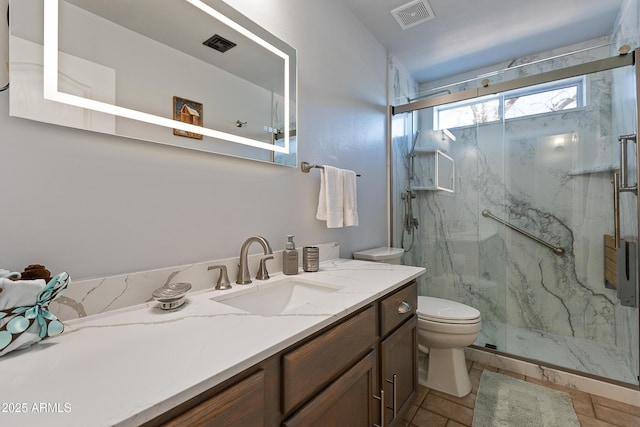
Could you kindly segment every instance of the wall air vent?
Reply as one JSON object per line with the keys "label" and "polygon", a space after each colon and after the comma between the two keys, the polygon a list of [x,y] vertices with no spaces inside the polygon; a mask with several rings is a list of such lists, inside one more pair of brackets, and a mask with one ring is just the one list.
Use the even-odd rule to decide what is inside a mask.
{"label": "wall air vent", "polygon": [[426,0],[416,0],[392,10],[391,13],[394,17],[402,29],[405,30],[421,23],[434,19],[435,17],[431,7]]}
{"label": "wall air vent", "polygon": [[236,46],[236,44],[228,40],[217,34],[216,34],[202,43],[211,48],[223,53]]}

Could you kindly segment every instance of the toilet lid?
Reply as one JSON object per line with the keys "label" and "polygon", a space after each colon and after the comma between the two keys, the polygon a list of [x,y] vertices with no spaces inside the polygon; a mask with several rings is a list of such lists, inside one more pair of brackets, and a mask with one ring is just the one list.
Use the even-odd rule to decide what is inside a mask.
{"label": "toilet lid", "polygon": [[480,319],[480,312],[474,308],[458,302],[434,297],[418,296],[418,308],[417,313],[419,318],[438,322],[451,323],[477,323]]}

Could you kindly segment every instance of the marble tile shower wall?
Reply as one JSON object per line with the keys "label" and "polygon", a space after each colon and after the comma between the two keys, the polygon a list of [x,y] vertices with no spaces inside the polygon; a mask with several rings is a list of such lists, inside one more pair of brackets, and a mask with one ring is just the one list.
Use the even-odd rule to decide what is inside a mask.
{"label": "marble tile shower wall", "polygon": [[[623,0],[611,37],[614,42],[614,46],[621,46],[626,44],[630,45],[634,49],[640,46],[640,34],[639,30],[640,26],[640,9],[638,0]],[[611,51],[612,56],[617,51]]]}
{"label": "marble tile shower wall", "polygon": [[[611,104],[617,92],[625,93],[611,72],[590,77],[587,83],[589,106],[573,112],[553,113],[537,117],[453,130],[458,140],[450,147],[450,154],[456,161],[456,190],[454,194],[420,191],[414,205],[421,222],[416,239],[420,244],[411,251],[409,263],[428,267],[420,283],[421,293],[461,301],[479,308],[483,315],[483,334],[485,341],[508,351],[506,326],[526,329],[542,335],[549,334],[588,339],[624,351],[632,360],[638,348],[636,327],[637,311],[620,306],[614,292],[603,286],[603,235],[613,233],[611,171],[618,162],[617,132],[628,124],[629,117],[612,118],[618,108]],[[545,247],[482,216],[483,208],[555,245],[565,248],[566,254],[560,258]],[[577,63],[588,62],[594,51],[570,58]],[[560,149],[554,146],[556,136],[564,136],[567,142]],[[560,66],[570,65],[564,57]],[[396,155],[404,156],[398,149]]]}

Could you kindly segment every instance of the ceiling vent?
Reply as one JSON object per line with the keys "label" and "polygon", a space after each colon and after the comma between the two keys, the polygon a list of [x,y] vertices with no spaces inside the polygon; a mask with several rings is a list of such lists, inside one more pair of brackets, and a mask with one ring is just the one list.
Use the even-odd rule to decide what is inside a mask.
{"label": "ceiling vent", "polygon": [[428,4],[426,0],[416,0],[392,10],[391,13],[394,17],[402,29],[405,30],[421,23],[434,19],[435,17],[430,5]]}
{"label": "ceiling vent", "polygon": [[223,53],[236,46],[236,44],[228,40],[217,34],[214,35],[202,43],[211,48]]}

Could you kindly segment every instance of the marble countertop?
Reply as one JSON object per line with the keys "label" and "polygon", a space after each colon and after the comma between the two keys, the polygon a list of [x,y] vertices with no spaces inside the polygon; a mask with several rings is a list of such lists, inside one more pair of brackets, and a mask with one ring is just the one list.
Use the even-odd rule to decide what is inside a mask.
{"label": "marble countertop", "polygon": [[0,358],[0,425],[25,426],[37,425],[58,426],[133,426],[142,424],[289,346],[423,274],[424,268],[339,259],[322,262],[320,272],[302,273],[296,276],[337,286],[339,290],[280,315],[266,317],[250,314],[215,301],[210,298],[271,283],[283,278],[282,273],[273,274],[268,281],[254,281],[249,285],[234,285],[232,289],[224,291],[207,290],[189,293],[185,306],[175,311],[162,311],[152,302],[66,322],[63,335],[42,341],[26,350],[15,352]]}

